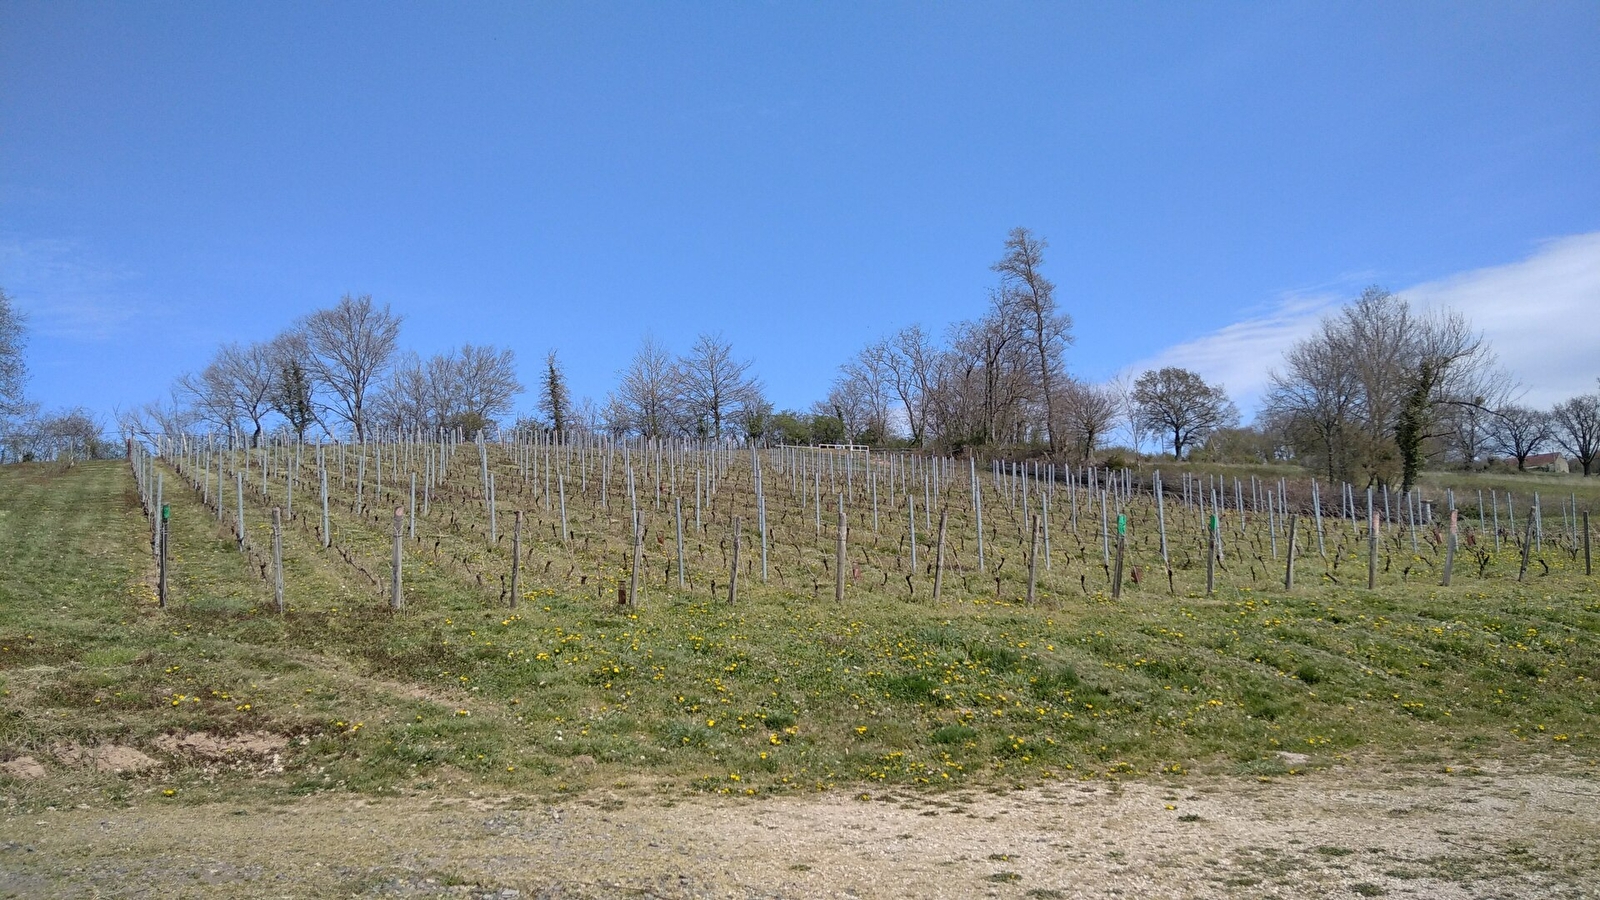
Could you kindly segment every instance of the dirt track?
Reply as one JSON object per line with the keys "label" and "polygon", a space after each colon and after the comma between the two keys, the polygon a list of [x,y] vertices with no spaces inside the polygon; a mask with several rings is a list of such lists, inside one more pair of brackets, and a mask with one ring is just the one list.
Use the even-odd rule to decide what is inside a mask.
{"label": "dirt track", "polygon": [[1600,897],[1600,780],[1592,774],[1377,775],[1333,772],[1272,781],[1194,780],[1179,785],[1075,783],[1011,792],[884,793],[761,800],[694,798],[674,802],[648,796],[596,793],[556,804],[530,798],[457,796],[370,800],[330,795],[275,804],[185,804],[153,800],[131,809],[79,809],[10,816],[0,821],[0,896],[252,897],[409,896],[532,897],[843,897],[1352,897],[1501,898]]}

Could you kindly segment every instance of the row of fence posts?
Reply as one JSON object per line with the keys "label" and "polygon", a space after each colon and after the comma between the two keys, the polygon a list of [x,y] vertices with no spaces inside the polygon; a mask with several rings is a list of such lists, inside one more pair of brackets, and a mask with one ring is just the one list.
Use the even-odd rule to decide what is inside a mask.
{"label": "row of fence posts", "polygon": [[[844,600],[846,577],[848,526],[842,493],[838,499],[837,541],[835,559],[835,601]],[[639,571],[642,565],[643,532],[639,510],[635,509],[632,519],[632,562],[626,603],[637,606],[639,598]],[[1116,523],[1116,539],[1112,570],[1112,598],[1120,600],[1126,551],[1127,517],[1119,513]],[[1037,564],[1044,523],[1040,515],[1031,515],[1027,601],[1030,605],[1036,601]],[[1215,594],[1215,564],[1221,555],[1219,517],[1213,512],[1207,520],[1208,542],[1205,594]],[[737,603],[742,541],[742,519],[736,515],[731,522],[732,548],[727,600],[730,605]],[[401,532],[403,509],[395,509],[392,607],[401,609]],[[940,600],[943,578],[948,509],[940,512],[934,576],[933,600]],[[1287,525],[1287,553],[1283,583],[1286,590],[1293,590],[1299,517],[1290,514]],[[1451,586],[1458,538],[1458,514],[1451,509],[1441,586]],[[1368,590],[1376,589],[1378,536],[1381,526],[1376,511],[1368,519]],[[523,513],[517,510],[513,544],[511,605],[515,607],[519,593],[520,539]],[[1527,518],[1517,582],[1525,581],[1536,520]],[[1592,575],[1591,542],[1588,511],[1581,512],[1585,576]],[[678,574],[681,587],[684,579],[681,500],[676,509]],[[1163,547],[1165,551],[1165,532],[1162,528]],[[980,553],[982,531],[978,530]]]}
{"label": "row of fence posts", "polygon": [[[162,478],[150,453],[130,439],[129,452],[146,515],[152,519],[152,548],[158,563],[158,597],[163,608],[167,602],[167,544],[170,525],[170,508],[161,502]],[[1031,605],[1036,599],[1038,549],[1042,537],[1046,550],[1045,566],[1049,568],[1048,548],[1050,539],[1047,502],[1038,514],[1030,514],[1029,561],[1027,600]],[[389,605],[396,610],[404,607],[402,557],[405,509],[397,506],[394,515]],[[627,474],[633,509],[631,517],[633,554],[626,604],[637,605],[639,598],[639,571],[642,565],[643,518],[633,494],[633,472],[629,466]],[[1101,525],[1114,600],[1121,596],[1126,545],[1127,516],[1117,514],[1115,560],[1112,564],[1108,520]],[[282,527],[280,507],[273,507],[271,564],[275,607],[282,613],[285,609],[282,557]],[[838,495],[838,523],[835,562],[835,600],[844,600],[848,530],[844,494]],[[1206,519],[1208,538],[1206,594],[1215,593],[1215,566],[1222,553],[1218,515],[1213,511]],[[1376,588],[1379,517],[1369,488],[1368,505],[1368,589]],[[520,574],[522,511],[515,512],[511,580],[510,605],[515,608],[520,595]],[[933,600],[939,600],[942,588],[948,510],[941,510],[935,562]],[[732,522],[733,556],[728,589],[728,603],[738,600],[738,571],[742,546],[741,520],[736,516]],[[759,458],[752,452],[753,484],[757,497],[757,515],[762,524],[763,581],[766,573],[766,539],[764,495]],[[1458,518],[1455,508],[1451,508],[1442,585],[1450,586],[1457,546]],[[1283,582],[1287,590],[1294,587],[1297,516],[1288,515],[1288,551]],[[1538,519],[1535,515],[1527,517],[1518,577],[1518,582],[1524,581]],[[236,534],[241,551],[246,547],[243,501],[243,475],[236,472]],[[1155,496],[1164,563],[1167,559],[1167,543],[1160,477],[1157,472],[1150,489]],[[679,583],[684,584],[682,503],[678,499],[675,510]],[[981,493],[973,490],[979,570],[983,571],[983,543]],[[1581,513],[1585,575],[1593,575],[1588,510]],[[491,542],[495,534],[493,473],[482,473],[489,507]],[[1131,493],[1134,485],[1126,473],[1115,479],[1109,470],[1105,481]],[[1347,487],[1342,493],[1341,512],[1355,509],[1354,492]],[[1245,506],[1242,491],[1235,485],[1236,502],[1242,517]],[[969,461],[969,478],[975,487],[978,481],[975,464]],[[1104,493],[1100,498],[1102,519],[1110,519]],[[908,515],[914,535],[916,513],[908,502]],[[562,537],[566,540],[565,503],[562,497]],[[326,548],[330,532],[324,524],[321,540]],[[323,486],[323,517],[327,516],[327,493]],[[1205,490],[1196,483],[1194,493],[1203,499]],[[481,464],[487,468],[486,456],[480,443]],[[325,486],[327,474],[326,467],[318,467]],[[1185,478],[1185,495],[1190,494],[1190,479]],[[1276,513],[1268,491],[1269,511]],[[916,539],[912,537],[913,570]],[[154,503],[149,489],[154,478]],[[415,502],[415,478],[413,474],[413,510]],[[699,514],[698,485],[695,512]],[[1313,488],[1313,506],[1319,505]],[[1407,495],[1408,515],[1412,499]],[[153,514],[159,509],[159,523]],[[1256,487],[1252,478],[1252,496]],[[1384,504],[1387,516],[1387,495]]]}
{"label": "row of fence posts", "polygon": [[[402,555],[405,520],[405,508],[396,507],[393,518],[390,605],[395,611],[404,608]],[[272,507],[272,559],[275,606],[280,613],[285,612],[281,515],[279,507]],[[835,572],[835,601],[842,602],[845,596],[848,527],[842,494],[839,499]],[[167,554],[170,507],[162,504],[155,543],[159,567],[159,600],[164,609],[167,601]],[[639,512],[633,514],[633,548],[627,603],[636,607],[639,599],[639,571],[642,565],[643,535]],[[1126,548],[1127,518],[1119,513],[1116,524],[1116,540],[1112,576],[1112,600],[1121,598]],[[520,595],[520,568],[523,513],[515,511],[509,606],[515,609]],[[1036,600],[1038,550],[1042,534],[1041,516],[1031,516],[1027,601],[1031,606]],[[1215,569],[1219,554],[1219,517],[1212,513],[1207,520],[1208,540],[1205,594],[1215,594]],[[735,516],[732,522],[732,553],[727,603],[736,604],[742,542],[741,517]],[[1451,509],[1441,586],[1451,586],[1458,538],[1458,515]],[[941,596],[948,511],[941,509],[934,576],[933,600],[937,603]],[[1375,512],[1368,520],[1368,590],[1376,590],[1379,519]],[[1293,590],[1298,516],[1289,516],[1284,588]],[[1589,510],[1581,512],[1585,576],[1593,575]],[[1517,581],[1525,581],[1535,524],[1530,517],[1526,524]],[[684,578],[681,502],[678,507],[677,551],[680,586]],[[158,472],[156,495],[159,501],[162,481]]]}
{"label": "row of fence posts", "polygon": [[[1441,586],[1451,586],[1458,541],[1458,513],[1452,509],[1449,515],[1445,549],[1445,560],[1441,576]],[[1374,513],[1369,519],[1367,547],[1367,590],[1375,590],[1377,585],[1378,540],[1380,528],[1378,515]],[[1212,514],[1208,522],[1208,546],[1206,576],[1206,595],[1212,595],[1215,590],[1215,564],[1220,552],[1218,544],[1218,517]],[[1288,524],[1288,548],[1284,579],[1285,590],[1292,590],[1294,586],[1294,565],[1296,557],[1296,532],[1297,516],[1290,516]],[[1521,548],[1517,583],[1525,582],[1534,538],[1535,520],[1530,517],[1526,522]],[[1581,532],[1585,577],[1593,576],[1590,511],[1584,509],[1581,513]],[[1119,516],[1116,567],[1117,576],[1113,584],[1113,599],[1120,596],[1120,577],[1122,564],[1124,517]],[[1032,599],[1032,575],[1030,571],[1029,599]]]}

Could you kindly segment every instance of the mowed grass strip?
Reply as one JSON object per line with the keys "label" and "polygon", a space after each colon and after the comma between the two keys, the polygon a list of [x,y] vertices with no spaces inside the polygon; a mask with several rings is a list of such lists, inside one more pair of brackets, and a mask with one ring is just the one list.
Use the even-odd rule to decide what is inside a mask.
{"label": "mowed grass strip", "polygon": [[[1364,764],[1453,765],[1493,756],[1594,765],[1600,716],[1600,602],[1594,582],[1568,566],[1529,582],[1387,585],[1375,592],[1318,582],[1296,591],[1228,587],[1212,597],[1134,590],[1115,603],[1096,593],[1029,607],[970,596],[936,607],[888,594],[855,593],[842,605],[755,586],[739,607],[654,587],[638,610],[551,588],[533,587],[514,614],[462,574],[441,565],[416,574],[404,612],[388,611],[383,593],[300,526],[285,530],[289,615],[272,609],[270,587],[188,489],[166,479],[173,510],[173,607],[155,609],[147,533],[125,464],[97,463],[72,467],[16,466],[0,469],[0,669],[0,757],[35,756],[51,774],[41,781],[1,776],[7,797],[23,804],[63,803],[73,795],[211,797],[222,791],[417,791],[450,781],[538,794],[620,784],[746,794],[873,786],[966,785],[1215,772],[1267,777],[1353,760]],[[200,759],[161,750],[163,737],[271,734],[285,740],[276,761]],[[112,743],[141,749],[162,765],[137,777],[100,773],[63,763],[59,747]]]}

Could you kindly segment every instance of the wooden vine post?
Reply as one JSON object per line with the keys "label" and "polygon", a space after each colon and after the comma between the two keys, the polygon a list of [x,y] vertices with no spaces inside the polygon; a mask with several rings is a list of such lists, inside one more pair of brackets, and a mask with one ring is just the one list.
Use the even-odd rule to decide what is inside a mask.
{"label": "wooden vine post", "polygon": [[286,613],[286,607],[284,595],[284,584],[282,554],[282,525],[280,508],[272,507],[272,541],[274,584],[274,596],[276,608],[280,615]]}
{"label": "wooden vine post", "polygon": [[1583,541],[1585,565],[1585,576],[1592,576],[1591,536],[1590,531],[1590,512],[1586,509],[1582,514]]}
{"label": "wooden vine post", "polygon": [[1036,582],[1038,549],[1040,537],[1040,524],[1038,516],[1030,516],[1030,536],[1028,582],[1026,601],[1029,606],[1034,605],[1036,598]]}
{"label": "wooden vine post", "polygon": [[523,510],[515,510],[514,516],[509,606],[512,609],[517,609],[520,595],[520,573],[521,539],[523,523]]}
{"label": "wooden vine post", "polygon": [[329,519],[327,471],[325,466],[322,466],[320,472],[322,517],[321,518],[321,537],[322,545],[325,550],[331,546],[331,536]]}
{"label": "wooden vine post", "polygon": [[638,608],[639,570],[642,564],[643,546],[643,539],[641,525],[642,514],[635,505],[632,518],[633,548],[628,597],[627,602],[630,607]]}
{"label": "wooden vine post", "polygon": [[1521,553],[1519,571],[1517,579],[1518,583],[1523,583],[1528,567],[1534,531],[1534,517],[1530,514],[1526,519],[1526,526]]}
{"label": "wooden vine post", "polygon": [[1119,515],[1117,523],[1117,539],[1114,562],[1112,590],[1112,599],[1120,599],[1122,587],[1126,541],[1126,533],[1127,519],[1126,515]]}
{"label": "wooden vine post", "polygon": [[392,553],[390,606],[392,610],[399,610],[403,608],[402,582],[402,548],[404,513],[402,508],[396,507],[393,514],[392,535]]}
{"label": "wooden vine post", "polygon": [[239,551],[244,551],[246,546],[246,537],[243,496],[244,475],[241,471],[236,471],[236,534]]}
{"label": "wooden vine post", "polygon": [[727,601],[730,606],[735,605],[737,596],[741,543],[741,520],[740,516],[734,516],[732,522],[732,555],[730,576]]}
{"label": "wooden vine post", "polygon": [[675,514],[678,581],[680,590],[684,590],[686,586],[683,529],[682,498],[674,498],[674,510]]}
{"label": "wooden vine post", "polygon": [[1214,593],[1215,585],[1215,565],[1217,553],[1217,535],[1218,523],[1216,514],[1211,514],[1208,520],[1208,546],[1206,572],[1206,593],[1208,597]]}
{"label": "wooden vine post", "polygon": [[1377,565],[1378,521],[1376,514],[1371,512],[1368,519],[1369,529],[1367,545],[1368,553],[1368,569],[1367,590],[1374,590],[1376,586]]}
{"label": "wooden vine post", "polygon": [[835,572],[836,576],[835,595],[836,602],[843,602],[845,589],[845,578],[844,569],[846,562],[847,525],[844,508],[843,494],[838,496],[838,511],[837,540]]}
{"label": "wooden vine post", "polygon": [[1288,525],[1287,548],[1287,558],[1285,570],[1284,584],[1286,591],[1293,590],[1294,584],[1294,570],[1296,547],[1296,535],[1297,517],[1291,514]]}
{"label": "wooden vine post", "polygon": [[1450,509],[1450,515],[1446,549],[1446,555],[1441,583],[1441,586],[1451,586],[1453,567],[1457,546],[1458,515],[1456,509]]}
{"label": "wooden vine post", "polygon": [[166,609],[168,599],[168,578],[167,580],[170,512],[170,505],[161,505],[160,510],[160,517],[158,539],[158,561],[159,565],[158,586],[158,601],[160,608]]}

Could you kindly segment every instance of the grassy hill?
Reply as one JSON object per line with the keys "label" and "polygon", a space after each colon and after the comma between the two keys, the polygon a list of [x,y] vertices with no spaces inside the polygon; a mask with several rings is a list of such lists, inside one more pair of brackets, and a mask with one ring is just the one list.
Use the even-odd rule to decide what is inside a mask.
{"label": "grassy hill", "polygon": [[[1311,578],[1287,593],[1271,574],[1234,575],[1210,597],[1192,570],[1169,584],[1134,586],[1119,599],[1065,574],[1031,607],[1008,589],[959,588],[937,603],[890,580],[855,582],[842,605],[807,582],[743,586],[737,607],[703,580],[682,591],[666,570],[655,571],[637,607],[616,605],[613,588],[627,577],[625,554],[606,551],[602,567],[573,587],[535,566],[514,613],[480,559],[454,564],[423,540],[407,551],[407,608],[390,612],[381,581],[302,526],[285,530],[289,613],[276,613],[259,557],[240,553],[225,524],[168,470],[164,498],[173,507],[171,607],[156,608],[149,532],[127,463],[0,466],[0,761],[33,760],[41,769],[8,765],[0,785],[13,804],[62,804],[80,796],[202,798],[230,791],[408,793],[452,781],[545,794],[615,784],[756,795],[878,785],[983,784],[1223,773],[1271,777],[1342,762],[1440,769],[1492,757],[1593,766],[1600,746],[1600,593],[1575,554],[1552,550],[1517,584],[1513,548],[1503,549],[1484,578],[1459,574],[1453,587],[1387,572],[1379,591],[1364,590],[1365,561],[1345,560],[1361,579]],[[136,751],[118,773],[103,747]],[[252,543],[266,546],[258,515],[252,517]],[[367,526],[348,514],[340,535]]]}

